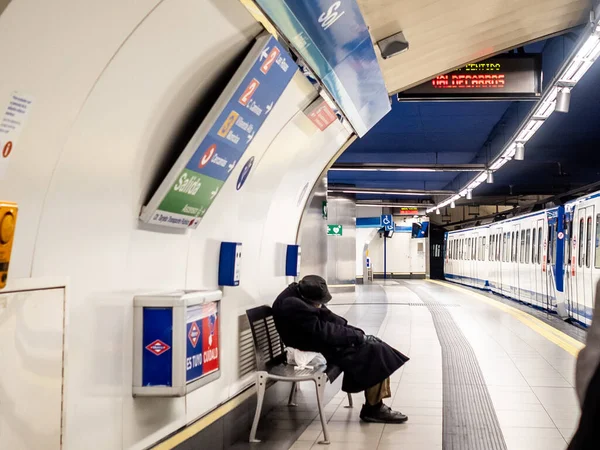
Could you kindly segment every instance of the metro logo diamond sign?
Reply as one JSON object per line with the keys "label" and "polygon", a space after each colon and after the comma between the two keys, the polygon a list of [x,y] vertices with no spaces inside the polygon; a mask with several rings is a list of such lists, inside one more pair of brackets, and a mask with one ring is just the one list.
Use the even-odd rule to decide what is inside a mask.
{"label": "metro logo diamond sign", "polygon": [[198,326],[196,322],[192,322],[188,335],[189,340],[193,347],[195,348],[198,342],[200,335],[200,331]]}
{"label": "metro logo diamond sign", "polygon": [[146,349],[150,351],[152,353],[158,356],[164,353],[170,349],[170,346],[160,340],[157,339],[146,347]]}
{"label": "metro logo diamond sign", "polygon": [[264,36],[259,38],[213,107],[147,205],[143,209],[139,219],[147,223],[180,228],[196,228],[235,168],[298,69],[291,57],[272,36]]}

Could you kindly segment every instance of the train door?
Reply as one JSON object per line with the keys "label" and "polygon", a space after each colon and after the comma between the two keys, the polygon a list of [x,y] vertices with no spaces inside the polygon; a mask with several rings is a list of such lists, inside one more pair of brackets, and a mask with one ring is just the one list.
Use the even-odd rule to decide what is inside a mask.
{"label": "train door", "polygon": [[510,278],[512,283],[511,286],[511,291],[514,298],[520,299],[519,285],[519,254],[521,234],[521,228],[520,224],[515,224],[512,228],[513,230],[511,234],[512,240],[512,246],[511,273]]}
{"label": "train door", "polygon": [[477,264],[478,256],[479,248],[478,250],[479,237],[478,233],[474,233],[472,239],[472,244],[470,265],[471,281],[471,286],[477,286],[478,274],[478,269]]}
{"label": "train door", "polygon": [[576,264],[576,258],[573,245],[573,235],[574,231],[573,222],[573,215],[572,211],[567,211],[565,214],[565,253],[564,257],[565,277],[565,288],[564,286],[569,311],[571,316],[573,315],[574,295],[574,279]]}
{"label": "train door", "polygon": [[541,307],[543,303],[545,280],[545,273],[542,269],[542,265],[544,242],[544,219],[540,219],[534,222],[534,226],[532,258],[534,277],[534,304]]}
{"label": "train door", "polygon": [[502,228],[496,229],[495,248],[494,264],[495,268],[495,275],[494,282],[496,290],[501,290],[502,284],[502,248],[503,232]]}
{"label": "train door", "polygon": [[578,305],[578,313],[577,320],[584,322],[586,312],[590,315],[593,302],[593,262],[594,234],[594,206],[589,206],[584,208],[578,208],[575,217],[574,227],[577,229],[576,236],[577,264],[575,271],[575,276],[576,296],[573,298]]}

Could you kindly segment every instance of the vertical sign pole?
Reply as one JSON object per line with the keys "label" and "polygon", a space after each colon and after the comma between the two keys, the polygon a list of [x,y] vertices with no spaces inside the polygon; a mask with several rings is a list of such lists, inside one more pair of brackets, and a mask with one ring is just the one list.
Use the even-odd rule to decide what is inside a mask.
{"label": "vertical sign pole", "polygon": [[388,279],[387,278],[387,238],[384,231],[384,280]]}

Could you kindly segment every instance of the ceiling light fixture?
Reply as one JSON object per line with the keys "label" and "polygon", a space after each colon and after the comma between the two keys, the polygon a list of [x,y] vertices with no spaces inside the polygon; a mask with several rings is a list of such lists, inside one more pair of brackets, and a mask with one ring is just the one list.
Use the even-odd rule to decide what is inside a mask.
{"label": "ceiling light fixture", "polygon": [[571,92],[570,88],[566,87],[559,90],[556,101],[556,105],[555,110],[557,112],[564,113],[568,113],[570,106]]}
{"label": "ceiling light fixture", "polygon": [[402,31],[381,40],[377,42],[379,48],[383,59],[388,59],[409,50],[409,44],[404,35]]}
{"label": "ceiling light fixture", "polygon": [[523,161],[525,157],[525,144],[520,142],[516,144],[516,149],[514,157],[515,160],[519,161]]}

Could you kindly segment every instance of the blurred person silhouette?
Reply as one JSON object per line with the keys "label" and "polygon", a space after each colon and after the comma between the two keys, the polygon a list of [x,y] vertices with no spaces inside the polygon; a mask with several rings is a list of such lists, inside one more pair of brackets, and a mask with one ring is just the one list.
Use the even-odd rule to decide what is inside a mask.
{"label": "blurred person silhouette", "polygon": [[581,418],[577,429],[567,450],[600,450],[600,303],[600,280],[597,285],[594,300],[594,309],[592,323],[588,331],[585,348],[580,353],[577,360],[576,373],[576,389],[581,408]]}

